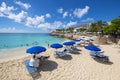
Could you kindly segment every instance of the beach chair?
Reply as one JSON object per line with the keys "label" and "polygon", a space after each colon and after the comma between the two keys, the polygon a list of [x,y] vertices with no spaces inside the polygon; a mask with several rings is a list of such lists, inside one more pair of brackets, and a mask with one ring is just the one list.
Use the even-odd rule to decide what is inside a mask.
{"label": "beach chair", "polygon": [[37,71],[37,69],[38,68],[34,67],[29,66],[29,61],[31,60],[25,60],[24,63],[28,72],[31,73]]}
{"label": "beach chair", "polygon": [[103,55],[104,51],[98,52],[100,51],[90,51],[90,55],[93,56],[100,56],[100,57],[104,56],[104,53]]}
{"label": "beach chair", "polygon": [[39,61],[44,61],[49,60],[47,59],[51,56],[37,56],[37,59],[41,60]]}
{"label": "beach chair", "polygon": [[103,55],[104,51],[100,52],[91,51],[90,54],[91,55],[93,59],[97,59],[104,62],[109,62],[109,57],[104,55],[104,53]]}
{"label": "beach chair", "polygon": [[96,52],[94,51],[90,51],[90,56],[96,56]]}
{"label": "beach chair", "polygon": [[78,51],[82,51],[76,47],[72,47],[74,48],[71,50]]}
{"label": "beach chair", "polygon": [[68,51],[67,50],[65,51],[55,51],[54,56],[57,57],[62,57],[66,55],[67,55]]}
{"label": "beach chair", "polygon": [[68,52],[71,53],[79,53],[80,50],[74,47],[72,49],[68,48],[67,49]]}

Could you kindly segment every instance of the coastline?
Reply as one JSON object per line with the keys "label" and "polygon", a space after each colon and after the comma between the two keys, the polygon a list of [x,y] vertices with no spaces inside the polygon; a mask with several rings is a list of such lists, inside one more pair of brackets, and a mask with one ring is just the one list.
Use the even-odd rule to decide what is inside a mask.
{"label": "coastline", "polygon": [[[112,45],[104,44],[106,45],[103,45],[99,44],[99,46],[104,52],[105,50],[105,55],[109,56],[110,61],[107,65],[107,63],[102,63],[93,59],[92,58],[89,54],[89,51],[87,50],[83,47],[78,47],[78,49],[81,49],[80,54],[74,54],[68,53],[68,55],[62,58],[55,58],[53,54],[55,49],[45,46],[47,50],[45,50],[47,51],[39,54],[40,55],[46,56],[50,56],[50,57],[47,61],[43,62],[41,66],[40,67],[40,72],[39,70],[40,77],[37,79],[36,77],[35,80],[74,80],[72,79],[79,80],[117,80],[120,78],[120,74],[119,68],[120,70],[120,64],[119,59],[120,55],[119,52],[120,52],[119,48],[113,47],[117,45],[110,44]],[[0,54],[0,76],[2,80],[29,80],[33,79],[26,69],[25,64],[24,66],[24,61],[31,58],[32,56],[31,54],[27,54],[26,51],[27,48],[31,46],[28,46],[26,47],[11,49],[7,50],[9,51],[1,51]],[[76,35],[72,37],[75,37],[79,39],[80,39],[81,36],[76,36]],[[65,40],[69,40],[68,38],[64,38]],[[94,35],[95,40],[99,40],[95,37]]]}
{"label": "coastline", "polygon": [[[54,53],[54,49],[50,48],[47,48],[47,51],[40,54],[41,55],[49,55],[50,57],[48,61],[47,61],[40,67],[41,71],[39,72],[41,76],[40,77],[40,78],[34,80],[74,80],[72,79],[79,80],[118,80],[120,77],[120,67],[119,56],[120,58],[119,50],[120,52],[119,48],[116,48],[112,45],[100,45],[100,48],[105,51],[105,55],[109,56],[110,62],[109,64],[102,63],[95,60],[90,57],[89,52],[88,50],[84,49],[84,47],[77,47],[79,48],[83,51],[80,52],[80,54],[73,54],[69,53],[68,56],[67,56],[63,58],[55,58],[53,54]],[[29,59],[33,56],[31,55],[29,55],[24,57],[13,59],[6,61],[0,63],[0,76],[2,80],[31,80],[32,78],[30,74],[28,73],[24,64],[24,60]],[[21,51],[18,51],[16,50],[17,53],[21,53],[24,52],[24,49],[21,49]]]}
{"label": "coastline", "polygon": [[[26,49],[30,47],[31,46],[24,46],[26,47],[21,47],[8,49],[1,51],[0,52],[0,62],[8,61],[14,59],[18,59],[29,56],[30,55],[26,53]],[[68,38],[72,35],[73,35],[73,39],[80,39],[81,36],[77,35],[69,34],[69,36],[65,34],[65,36],[63,37],[58,36],[60,35],[52,35],[50,36],[55,36],[59,38],[63,38],[65,41],[70,40],[72,40]],[[99,45],[98,41],[99,42],[98,40],[99,40],[96,36],[92,36],[96,39],[94,40],[98,42],[94,42],[96,43],[94,44],[98,43],[96,44]],[[46,45],[45,47],[48,49]],[[68,36],[68,37],[67,38],[67,36]],[[61,44],[62,44],[62,43],[61,42]],[[11,52],[12,52],[12,53],[11,54]]]}
{"label": "coastline", "polygon": [[[3,61],[9,61],[9,60],[16,59],[16,58],[22,58],[23,57],[29,56],[29,54],[26,53],[26,49],[32,46],[37,46],[37,45],[44,46],[44,47],[47,47],[48,44],[47,41],[44,41],[44,39],[42,41],[43,44],[41,44],[41,42],[39,41],[39,38],[37,38],[38,41],[37,42],[39,42],[39,44],[33,44],[33,45],[24,45],[24,46],[20,46],[19,47],[18,46],[15,48],[14,46],[13,48],[6,48],[6,49],[2,49],[0,50],[0,62],[3,62]],[[51,40],[51,38],[55,39],[56,41],[58,41],[58,42],[62,42],[62,40],[64,41],[64,39],[61,38],[61,39],[60,38],[56,38],[56,37],[50,36],[50,37],[48,36],[49,34],[47,34],[47,37],[45,37],[47,39],[47,37],[49,37],[50,40]],[[24,33],[21,34],[19,33],[17,34],[18,37],[20,35],[20,36],[23,36]],[[41,34],[41,35],[37,35],[37,37],[40,36],[46,35],[46,34],[43,34],[43,35]],[[33,42],[30,42],[31,44],[35,42],[35,40],[34,40],[32,38]],[[53,40],[49,44],[53,43],[54,40]],[[5,33],[6,36],[8,33]],[[13,33],[14,35],[16,35],[15,33]],[[39,34],[39,33],[35,33],[35,34]],[[31,33],[32,35],[35,35]],[[31,36],[31,35],[28,35],[28,36]],[[28,32],[27,34],[29,34]],[[59,40],[56,40],[59,39]],[[18,35],[18,34],[20,34]],[[12,34],[12,33],[11,33]],[[26,34],[26,33],[25,33]],[[30,39],[31,39],[31,38]],[[36,39],[36,38],[35,39]],[[3,39],[4,40],[4,39]],[[22,40],[23,41],[23,40]],[[49,40],[48,40],[49,41]],[[24,44],[24,43],[23,44]]]}

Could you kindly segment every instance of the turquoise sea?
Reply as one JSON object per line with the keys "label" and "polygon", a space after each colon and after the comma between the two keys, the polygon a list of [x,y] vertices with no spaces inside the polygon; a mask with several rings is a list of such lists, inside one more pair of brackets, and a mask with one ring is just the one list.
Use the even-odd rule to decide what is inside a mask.
{"label": "turquoise sea", "polygon": [[34,46],[38,45],[46,47],[44,46],[48,46],[48,44],[57,43],[61,43],[66,40],[64,39],[53,36],[48,35],[50,34],[35,33],[0,33],[0,50],[4,50],[18,48],[29,46]]}

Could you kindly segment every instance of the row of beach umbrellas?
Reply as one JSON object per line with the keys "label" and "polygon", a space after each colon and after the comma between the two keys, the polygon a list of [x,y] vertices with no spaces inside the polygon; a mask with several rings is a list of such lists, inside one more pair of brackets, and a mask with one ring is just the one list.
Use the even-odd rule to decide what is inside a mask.
{"label": "row of beach umbrellas", "polygon": [[[69,46],[74,45],[76,43],[82,41],[80,40],[86,41],[84,40],[89,40],[93,41],[93,39],[92,38],[88,38],[84,36],[83,36],[78,40],[68,41],[63,43],[63,45],[58,43],[55,43],[51,45],[51,47],[56,49],[61,48],[64,46],[62,45]],[[41,46],[34,46],[26,50],[27,53],[34,54],[38,54],[42,52],[46,51],[46,48]],[[85,46],[86,50],[88,47],[86,48]],[[96,50],[96,49],[95,48],[95,50]]]}
{"label": "row of beach umbrellas", "polygon": [[[34,46],[26,50],[27,53],[34,54],[38,54],[42,52],[45,52],[46,50],[46,48],[41,46]],[[72,41],[67,41],[69,42],[64,42],[63,45],[58,43],[51,44],[50,47],[55,48],[55,49],[62,48],[64,46],[62,45],[69,46],[74,45],[76,43]],[[88,50],[95,51],[100,51],[102,50],[95,46],[85,46],[84,48]]]}
{"label": "row of beach umbrellas", "polygon": [[[27,53],[34,54],[38,54],[42,52],[45,52],[46,50],[46,48],[41,46],[34,46],[26,50]],[[75,44],[75,42],[71,42],[73,41],[69,42],[64,42],[63,45],[58,43],[55,43],[50,46],[51,47],[56,49],[64,47],[62,46],[64,45],[69,46]]]}

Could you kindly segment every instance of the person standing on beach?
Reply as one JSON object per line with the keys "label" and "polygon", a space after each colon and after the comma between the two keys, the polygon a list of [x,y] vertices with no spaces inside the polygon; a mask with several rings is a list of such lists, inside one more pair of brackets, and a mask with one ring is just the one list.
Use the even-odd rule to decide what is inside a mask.
{"label": "person standing on beach", "polygon": [[49,44],[48,42],[48,49],[50,45]]}
{"label": "person standing on beach", "polygon": [[50,42],[46,41],[48,48],[50,47],[49,43]]}

